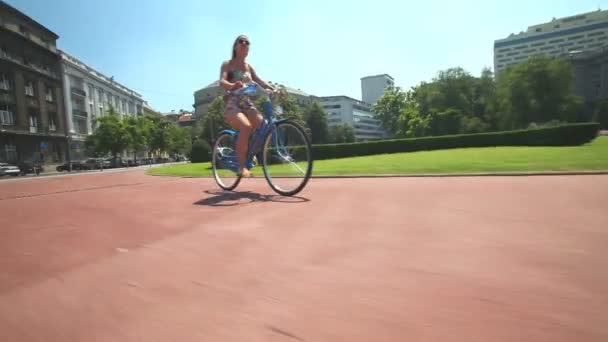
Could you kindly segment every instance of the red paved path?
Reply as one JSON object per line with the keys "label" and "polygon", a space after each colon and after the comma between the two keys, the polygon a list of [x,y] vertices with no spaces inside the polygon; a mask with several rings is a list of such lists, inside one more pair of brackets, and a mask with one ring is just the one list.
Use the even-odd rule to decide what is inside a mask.
{"label": "red paved path", "polygon": [[0,182],[0,341],[409,341],[608,341],[608,176],[345,179],[314,179],[298,199],[274,197],[263,180],[246,180],[239,189],[247,192],[233,197],[222,195],[209,179],[185,179],[150,177],[138,171],[116,173]]}

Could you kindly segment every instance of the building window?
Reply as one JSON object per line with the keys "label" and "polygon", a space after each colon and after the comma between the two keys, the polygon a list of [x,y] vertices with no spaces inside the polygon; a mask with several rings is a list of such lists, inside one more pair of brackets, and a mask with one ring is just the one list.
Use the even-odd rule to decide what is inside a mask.
{"label": "building window", "polygon": [[94,87],[92,85],[88,85],[89,92],[88,93],[88,97],[90,102],[93,102],[94,100]]}
{"label": "building window", "polygon": [[512,56],[517,55],[520,53],[518,52],[511,52],[506,54],[508,55],[506,56]]}
{"label": "building window", "polygon": [[540,42],[532,44],[531,45],[531,46],[536,47],[545,45],[546,42]]}
{"label": "building window", "polygon": [[570,41],[573,40],[577,40],[582,38],[585,36],[583,35],[580,35],[576,36],[568,37],[569,42]]}
{"label": "building window", "polygon": [[528,47],[527,45],[524,45],[516,47],[513,49],[518,50],[522,50],[528,48]]}
{"label": "building window", "polygon": [[37,133],[38,131],[38,116],[35,114],[30,114],[29,119],[30,133]]}
{"label": "building window", "polygon": [[8,105],[0,105],[0,124],[3,125],[10,126],[15,124],[15,118],[14,114],[11,109]]}
{"label": "building window", "polygon": [[25,85],[25,94],[29,96],[34,96],[34,87],[32,82],[31,81],[27,81]]}
{"label": "building window", "polygon": [[608,39],[608,37],[604,36],[603,37],[599,37],[595,39],[598,41],[602,41]]}
{"label": "building window", "polygon": [[100,105],[103,101],[103,90],[99,89],[97,89],[97,101]]}
{"label": "building window", "polygon": [[542,28],[537,28],[536,27],[535,32],[542,32]]}
{"label": "building window", "polygon": [[603,35],[606,34],[602,31],[598,32],[589,33],[588,32],[587,37],[591,37]]}
{"label": "building window", "polygon": [[507,52],[511,50],[510,48],[504,48],[497,51],[500,53],[502,53]]}
{"label": "building window", "polygon": [[0,90],[4,90],[6,91],[10,90],[10,82],[8,78],[5,73],[0,73]]}
{"label": "building window", "polygon": [[16,161],[17,159],[17,152],[16,147],[14,143],[7,143],[6,145],[5,143],[3,150],[4,150],[5,158],[6,161]]}
{"label": "building window", "polygon": [[104,107],[100,106],[98,108],[98,115],[101,116],[103,115],[103,108]]}
{"label": "building window", "polygon": [[73,122],[76,133],[84,135],[88,133],[87,125],[87,121],[86,117],[78,116],[73,116]]}
{"label": "building window", "polygon": [[47,85],[46,89],[46,93],[45,97],[47,102],[54,102],[53,91],[51,87]]}
{"label": "building window", "polygon": [[564,42],[564,39],[557,39],[555,40],[550,41],[548,42],[552,44]]}
{"label": "building window", "polygon": [[49,131],[54,132],[57,130],[56,125],[56,120],[55,122],[56,114],[57,113],[49,113]]}

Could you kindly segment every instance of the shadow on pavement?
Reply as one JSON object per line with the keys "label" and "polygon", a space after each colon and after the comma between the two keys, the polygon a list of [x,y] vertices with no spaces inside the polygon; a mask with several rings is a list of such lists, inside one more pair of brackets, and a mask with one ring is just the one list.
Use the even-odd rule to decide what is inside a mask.
{"label": "shadow on pavement", "polygon": [[193,203],[196,205],[219,207],[240,205],[245,203],[260,202],[268,202],[292,204],[308,202],[311,201],[307,198],[296,196],[265,195],[247,191],[232,191],[210,190],[204,191],[211,196]]}

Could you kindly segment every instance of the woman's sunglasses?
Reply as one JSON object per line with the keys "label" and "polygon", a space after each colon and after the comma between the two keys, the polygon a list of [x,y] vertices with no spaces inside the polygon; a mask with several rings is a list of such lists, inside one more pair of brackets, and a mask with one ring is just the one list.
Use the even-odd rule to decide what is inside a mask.
{"label": "woman's sunglasses", "polygon": [[238,42],[240,44],[244,44],[248,46],[250,45],[250,42],[248,40],[244,39],[239,39]]}

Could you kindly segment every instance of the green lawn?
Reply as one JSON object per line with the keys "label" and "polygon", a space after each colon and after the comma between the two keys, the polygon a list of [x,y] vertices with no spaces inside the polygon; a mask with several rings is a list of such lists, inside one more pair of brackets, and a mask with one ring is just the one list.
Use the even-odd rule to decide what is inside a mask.
{"label": "green lawn", "polygon": [[[392,154],[318,161],[314,161],[313,176],[341,175],[419,174],[424,173],[442,174],[461,173],[504,172],[527,171],[575,171],[608,170],[608,137],[599,137],[589,144],[573,147],[499,147],[454,149]],[[197,163],[154,168],[149,170],[149,174],[162,175],[185,176],[211,176],[210,163]],[[260,166],[252,171],[257,175],[264,175]]]}

